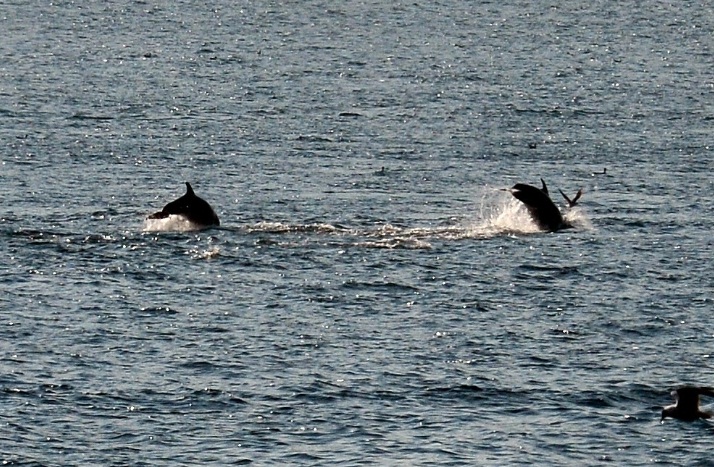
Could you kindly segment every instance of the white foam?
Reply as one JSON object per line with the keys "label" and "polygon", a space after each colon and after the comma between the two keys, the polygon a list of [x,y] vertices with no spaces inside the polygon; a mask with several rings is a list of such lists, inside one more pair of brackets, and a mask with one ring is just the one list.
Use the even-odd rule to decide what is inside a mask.
{"label": "white foam", "polygon": [[349,229],[346,229],[326,223],[296,224],[290,224],[279,222],[273,222],[261,221],[247,228],[249,232],[282,233],[298,233],[303,232],[330,233],[334,233],[349,232]]}
{"label": "white foam", "polygon": [[215,247],[208,249],[204,250],[194,249],[189,252],[193,259],[212,259],[220,256],[220,248]]}
{"label": "white foam", "polygon": [[508,194],[504,193],[504,195],[489,200],[485,197],[481,207],[481,223],[478,228],[491,236],[502,234],[527,234],[539,232],[540,230],[538,226],[533,220],[522,202]]}
{"label": "white foam", "polygon": [[432,245],[425,241],[414,238],[393,237],[391,238],[387,238],[370,241],[356,242],[355,246],[367,248],[398,249],[431,249]]}
{"label": "white foam", "polygon": [[592,224],[585,210],[579,206],[574,207],[569,209],[564,213],[564,220],[575,228],[579,230],[592,230],[593,228]]}
{"label": "white foam", "polygon": [[169,215],[168,217],[160,219],[145,219],[143,231],[148,232],[158,232],[162,231],[173,232],[187,232],[200,230],[206,227],[194,223],[190,221],[183,216],[179,215]]}
{"label": "white foam", "polygon": [[540,231],[528,212],[521,202],[513,197],[508,192],[501,190],[486,189],[481,198],[479,207],[472,219],[465,227],[461,238],[489,238],[501,235],[524,234],[532,234]]}

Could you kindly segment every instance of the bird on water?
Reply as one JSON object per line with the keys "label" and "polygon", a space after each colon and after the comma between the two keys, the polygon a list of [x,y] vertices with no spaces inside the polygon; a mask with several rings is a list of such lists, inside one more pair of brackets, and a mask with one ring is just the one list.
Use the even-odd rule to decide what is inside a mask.
{"label": "bird on water", "polygon": [[700,410],[700,395],[704,395],[714,397],[714,388],[708,387],[685,386],[677,389],[671,393],[675,399],[675,404],[670,405],[663,408],[661,421],[668,417],[675,418],[684,421],[694,421],[701,418],[708,419],[712,417],[712,413]]}

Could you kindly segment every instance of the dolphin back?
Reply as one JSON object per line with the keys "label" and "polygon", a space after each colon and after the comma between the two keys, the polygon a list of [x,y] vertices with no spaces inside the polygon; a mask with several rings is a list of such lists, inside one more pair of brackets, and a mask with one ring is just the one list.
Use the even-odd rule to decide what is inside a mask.
{"label": "dolphin back", "polygon": [[511,193],[526,206],[532,218],[540,228],[551,231],[555,231],[564,227],[564,221],[560,211],[550,198],[546,191],[530,185],[520,183],[513,186]]}
{"label": "dolphin back", "polygon": [[168,217],[170,215],[179,215],[183,216],[192,223],[202,226],[219,226],[220,222],[218,216],[208,202],[197,196],[194,192],[190,184],[186,181],[187,192],[179,198],[169,203],[160,211],[149,216],[150,219],[159,219]]}

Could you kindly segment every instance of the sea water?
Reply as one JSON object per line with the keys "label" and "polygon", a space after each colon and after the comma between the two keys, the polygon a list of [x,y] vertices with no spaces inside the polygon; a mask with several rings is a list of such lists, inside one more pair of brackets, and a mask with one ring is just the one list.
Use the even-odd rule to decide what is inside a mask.
{"label": "sea water", "polygon": [[[709,422],[660,421],[661,407],[672,402],[669,391],[680,384],[712,385],[712,137],[712,13],[707,4],[646,2],[201,2],[131,2],[11,2],[0,7],[0,177],[2,188],[0,223],[0,457],[6,465],[677,465],[710,465],[713,428]],[[569,216],[575,228],[553,233],[538,232],[525,210],[506,190],[517,182],[539,185],[545,179],[557,204],[583,187],[584,195]],[[222,227],[199,231],[145,221],[147,216],[183,194],[185,180],[216,209]]]}

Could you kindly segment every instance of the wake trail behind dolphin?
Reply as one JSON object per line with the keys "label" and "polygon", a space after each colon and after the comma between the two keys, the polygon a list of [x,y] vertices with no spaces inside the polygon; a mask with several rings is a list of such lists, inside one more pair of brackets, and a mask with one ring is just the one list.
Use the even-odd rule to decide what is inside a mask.
{"label": "wake trail behind dolphin", "polygon": [[386,223],[373,227],[353,228],[325,223],[295,224],[276,222],[260,222],[245,228],[251,233],[286,234],[312,234],[351,239],[344,245],[372,248],[386,248],[428,249],[432,247],[430,241],[439,240],[488,239],[496,236],[541,233],[539,227],[535,224],[522,203],[502,190],[484,189],[478,210],[470,218],[453,225],[429,227],[402,227]]}

